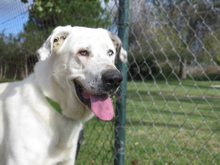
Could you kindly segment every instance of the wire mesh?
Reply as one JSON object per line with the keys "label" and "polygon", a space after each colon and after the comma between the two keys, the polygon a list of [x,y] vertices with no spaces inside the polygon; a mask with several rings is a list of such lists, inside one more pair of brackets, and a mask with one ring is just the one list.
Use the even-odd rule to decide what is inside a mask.
{"label": "wire mesh", "polygon": [[219,47],[219,2],[213,1],[189,1],[185,0],[169,1],[143,1],[130,1],[130,56],[129,62],[130,66],[128,74],[129,78],[128,87],[126,143],[126,160],[131,163],[136,164],[219,164],[219,160],[218,156],[220,152],[219,143],[219,91],[218,87],[219,81],[219,63],[217,59]]}
{"label": "wire mesh", "polygon": [[[216,164],[220,164],[220,117],[220,93],[219,89],[220,85],[219,77],[220,51],[220,2],[211,0],[130,0],[129,42],[127,97],[126,136],[125,153],[125,164]],[[32,72],[36,59],[35,52],[40,46],[55,26],[68,24],[95,27],[103,27],[117,33],[118,29],[118,1],[109,0],[109,2],[99,1],[101,8],[97,6],[89,6],[88,1],[83,5],[78,4],[80,10],[63,5],[59,8],[54,7],[52,13],[61,12],[60,14],[50,15],[42,23],[38,12],[38,19],[30,21],[31,11],[37,3],[30,2],[23,4],[18,1],[1,0],[0,5],[0,29],[1,33],[0,40],[0,81],[15,81],[23,79]],[[94,118],[85,124],[85,145],[82,146],[76,164],[114,164],[114,120],[110,122],[104,122]],[[63,0],[62,4],[78,3],[77,1]],[[91,7],[96,7],[99,12],[88,12]],[[44,9],[49,13],[50,7]]]}

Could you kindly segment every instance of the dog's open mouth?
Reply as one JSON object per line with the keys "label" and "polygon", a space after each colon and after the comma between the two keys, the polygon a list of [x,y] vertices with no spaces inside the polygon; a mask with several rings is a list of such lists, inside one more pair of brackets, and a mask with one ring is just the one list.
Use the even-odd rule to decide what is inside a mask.
{"label": "dog's open mouth", "polygon": [[87,92],[84,87],[75,81],[74,81],[76,92],[79,99],[86,107],[92,110],[94,114],[102,120],[110,120],[112,119],[114,115],[114,111],[112,103],[110,97],[109,98],[108,94],[92,94]]}

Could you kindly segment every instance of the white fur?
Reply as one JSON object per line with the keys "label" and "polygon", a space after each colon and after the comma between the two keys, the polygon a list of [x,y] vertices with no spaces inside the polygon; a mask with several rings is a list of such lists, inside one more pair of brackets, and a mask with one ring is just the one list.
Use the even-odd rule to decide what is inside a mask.
{"label": "white fur", "polygon": [[[119,38],[113,34],[103,29],[95,29],[79,27],[64,26],[66,27],[57,27],[48,38],[41,48],[37,51],[40,62],[35,65],[34,72],[27,78],[20,82],[6,83],[0,84],[0,165],[71,165],[75,164],[76,147],[79,133],[83,126],[83,122],[91,119],[93,115],[92,111],[88,109],[81,103],[77,97],[73,80],[77,80],[81,84],[91,93],[101,93],[100,84],[101,72],[109,67],[116,69],[114,63],[117,48],[124,63],[127,59],[127,54],[121,46],[121,42]],[[48,102],[45,97],[48,97],[60,104],[63,114],[59,114]],[[83,56],[79,54],[79,50],[88,50],[89,56]],[[107,55],[110,48],[115,53],[111,56]]]}

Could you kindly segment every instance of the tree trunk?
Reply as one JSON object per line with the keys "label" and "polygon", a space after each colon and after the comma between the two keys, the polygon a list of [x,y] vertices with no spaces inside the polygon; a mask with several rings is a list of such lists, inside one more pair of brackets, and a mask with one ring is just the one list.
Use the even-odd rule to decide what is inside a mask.
{"label": "tree trunk", "polygon": [[24,68],[25,66],[25,78],[29,77],[28,76],[28,67],[27,60],[26,60],[25,64]]}
{"label": "tree trunk", "polygon": [[186,70],[187,66],[187,60],[183,57],[181,57],[181,60],[179,64],[180,64],[179,69],[180,67],[179,72],[179,74],[178,75],[180,79],[186,79],[187,77],[187,68]]}
{"label": "tree trunk", "polygon": [[15,73],[13,79],[13,81],[15,81],[17,77],[17,70],[18,70],[16,66],[15,71]]}
{"label": "tree trunk", "polygon": [[5,63],[4,70],[2,78],[4,80],[6,78],[7,70],[7,63]]}
{"label": "tree trunk", "polygon": [[28,69],[27,60],[25,60],[23,65],[20,78],[22,79],[26,79],[24,78],[28,77]]}
{"label": "tree trunk", "polygon": [[0,81],[4,80],[3,79],[3,67],[4,66],[0,65]]}

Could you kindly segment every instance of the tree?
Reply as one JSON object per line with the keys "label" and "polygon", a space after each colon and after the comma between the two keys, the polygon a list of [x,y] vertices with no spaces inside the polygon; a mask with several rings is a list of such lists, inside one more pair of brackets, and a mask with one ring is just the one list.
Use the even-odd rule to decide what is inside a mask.
{"label": "tree", "polygon": [[[110,22],[109,21],[109,14],[106,10],[101,7],[101,2],[98,0],[80,0],[82,1],[74,0],[55,0],[47,1],[35,0],[36,3],[33,5],[29,13],[30,14],[29,21],[30,22],[34,22],[34,23],[37,27],[39,30],[43,30],[46,28],[53,28],[60,25],[86,26],[89,27],[108,27]],[[33,24],[30,25],[33,26]]]}
{"label": "tree", "polygon": [[5,36],[4,35],[4,31],[3,31],[0,36],[0,55],[1,53],[0,60],[0,81],[4,80],[4,76],[5,77],[3,72],[5,72],[3,71],[7,69],[5,67],[4,69],[5,57],[5,52],[6,44],[4,40]]}
{"label": "tree", "polygon": [[[17,65],[18,67],[18,62],[17,60],[19,56],[20,51],[19,48],[19,39],[15,37],[11,34],[9,36],[5,36],[4,31],[0,34],[0,54],[1,52],[0,61],[0,81],[3,81],[6,77],[6,76],[11,78],[16,79],[17,75],[17,69],[18,71]],[[15,69],[14,75],[10,74],[9,69],[13,69],[11,68]]]}
{"label": "tree", "polygon": [[191,1],[185,0],[178,0],[176,1],[171,0],[167,1],[163,1],[163,7],[166,11],[166,13],[170,26],[176,28],[184,44],[185,48],[188,52],[180,56],[180,67],[179,78],[185,78],[186,76],[183,71],[186,70],[182,67],[186,65],[186,61],[187,57],[192,56],[187,60],[192,60],[192,57],[195,61],[205,59],[201,55],[201,51],[203,48],[204,44],[202,41],[206,34],[215,29],[219,26],[220,22],[219,13],[220,15],[220,2],[212,0],[208,1],[192,0]]}
{"label": "tree", "polygon": [[137,58],[142,58],[142,61],[149,58],[157,63],[166,61],[165,62],[172,67],[168,61],[172,61],[179,62],[179,71],[178,76],[183,79],[186,78],[186,72],[187,62],[195,60],[198,61],[204,60],[204,57],[201,57],[203,48],[206,43],[202,42],[206,34],[213,32],[220,24],[220,2],[212,0],[208,1],[190,0],[192,1],[184,0],[164,0],[160,1],[154,0],[150,2],[142,1],[135,1],[133,0],[130,12],[130,36],[129,41],[131,49]]}
{"label": "tree", "polygon": [[205,58],[206,58],[207,61],[211,61],[216,62],[219,66],[220,64],[220,29],[217,29],[213,31],[206,34],[206,35],[203,39],[204,46],[202,51],[201,52],[202,56]]}

